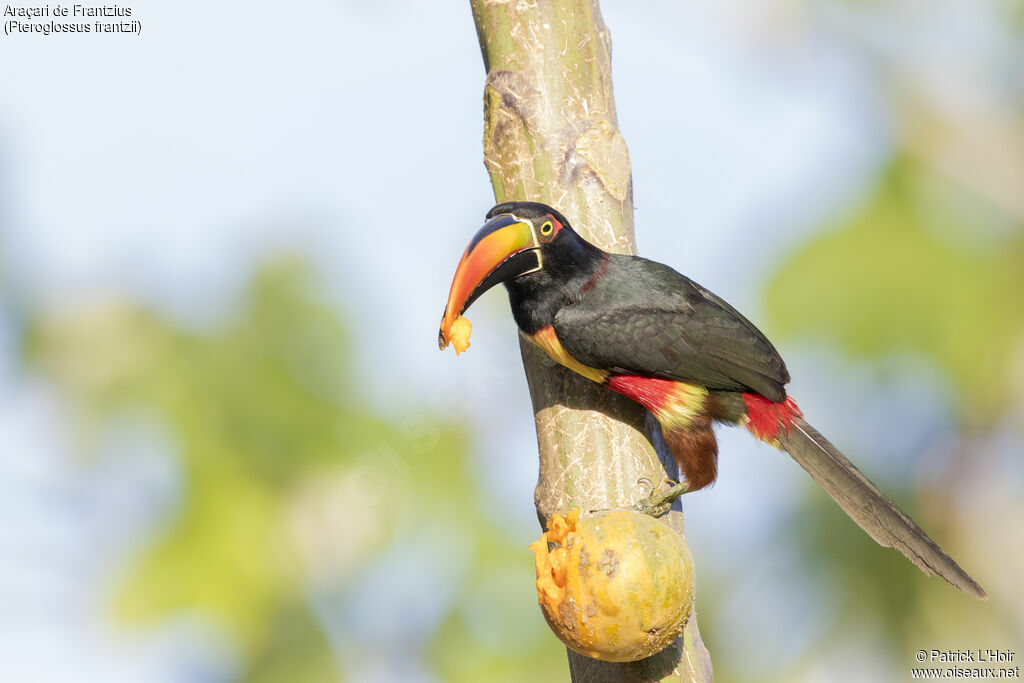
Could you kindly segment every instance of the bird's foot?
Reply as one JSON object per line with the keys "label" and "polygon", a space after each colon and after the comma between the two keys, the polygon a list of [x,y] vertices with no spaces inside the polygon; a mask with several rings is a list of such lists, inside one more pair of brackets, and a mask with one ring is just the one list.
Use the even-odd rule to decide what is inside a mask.
{"label": "bird's foot", "polygon": [[669,479],[667,483],[673,484],[669,488],[661,492],[653,494],[647,498],[636,503],[632,508],[642,513],[657,518],[669,511],[674,501],[689,490],[689,486],[685,481],[680,483],[673,482]]}

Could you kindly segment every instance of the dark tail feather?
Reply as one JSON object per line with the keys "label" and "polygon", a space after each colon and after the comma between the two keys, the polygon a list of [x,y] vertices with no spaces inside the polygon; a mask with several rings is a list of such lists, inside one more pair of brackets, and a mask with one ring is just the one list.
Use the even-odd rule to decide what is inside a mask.
{"label": "dark tail feather", "polygon": [[954,586],[982,600],[988,600],[985,591],[908,516],[893,503],[823,436],[801,418],[796,418],[789,430],[782,429],[777,437],[780,447],[792,456],[853,520],[880,545],[897,549],[928,575],[937,574]]}

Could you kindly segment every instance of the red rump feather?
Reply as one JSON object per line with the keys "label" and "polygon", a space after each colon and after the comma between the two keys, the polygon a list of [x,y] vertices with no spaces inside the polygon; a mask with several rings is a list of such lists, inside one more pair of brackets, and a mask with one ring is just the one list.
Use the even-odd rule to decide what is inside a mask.
{"label": "red rump feather", "polygon": [[792,398],[788,396],[785,402],[777,403],[771,401],[760,394],[752,393],[743,393],[742,397],[747,407],[746,424],[749,430],[756,438],[770,443],[776,440],[781,430],[789,431],[797,418],[802,417],[802,412]]}
{"label": "red rump feather", "polygon": [[608,388],[626,396],[641,404],[652,413],[657,414],[665,407],[677,385],[676,381],[630,375],[615,375],[608,378],[607,383]]}

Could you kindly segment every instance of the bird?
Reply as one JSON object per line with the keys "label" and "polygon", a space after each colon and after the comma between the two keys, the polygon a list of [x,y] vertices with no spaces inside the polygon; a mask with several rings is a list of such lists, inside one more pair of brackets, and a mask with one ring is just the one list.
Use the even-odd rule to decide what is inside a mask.
{"label": "bird", "polygon": [[724,300],[667,265],[638,256],[606,252],[582,238],[560,211],[540,202],[501,202],[488,211],[484,224],[471,239],[456,268],[440,326],[438,344],[443,350],[452,339],[452,328],[477,298],[500,282],[507,290],[512,315],[522,335],[561,365],[642,405],[659,423],[666,444],[678,464],[688,493],[704,489],[717,478],[718,446],[713,426],[719,423],[744,427],[756,438],[790,454],[865,533],[881,545],[897,549],[928,575],[937,574],[958,589],[985,601],[987,593],[905,513],[858,470],[856,466],[804,419],[801,409],[785,389],[791,377],[778,351],[757,327]]}

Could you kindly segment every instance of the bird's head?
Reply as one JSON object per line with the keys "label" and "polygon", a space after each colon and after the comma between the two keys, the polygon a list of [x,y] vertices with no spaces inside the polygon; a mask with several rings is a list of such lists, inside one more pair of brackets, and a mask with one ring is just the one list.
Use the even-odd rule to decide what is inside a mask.
{"label": "bird's head", "polygon": [[456,319],[481,295],[495,285],[534,273],[555,268],[573,256],[585,242],[575,233],[563,215],[549,206],[535,202],[507,202],[496,205],[486,214],[487,221],[471,240],[457,267],[441,322],[438,343],[443,350],[447,345],[451,328]]}

